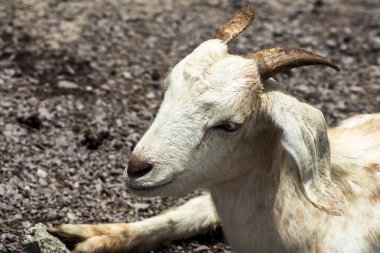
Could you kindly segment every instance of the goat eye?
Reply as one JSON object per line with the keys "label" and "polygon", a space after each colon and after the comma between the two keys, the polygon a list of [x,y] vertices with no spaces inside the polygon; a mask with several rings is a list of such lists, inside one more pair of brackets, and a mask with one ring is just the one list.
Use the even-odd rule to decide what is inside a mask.
{"label": "goat eye", "polygon": [[238,129],[241,125],[241,124],[234,122],[228,121],[230,122],[224,122],[213,127],[211,128],[215,129],[219,129],[227,132],[232,132]]}

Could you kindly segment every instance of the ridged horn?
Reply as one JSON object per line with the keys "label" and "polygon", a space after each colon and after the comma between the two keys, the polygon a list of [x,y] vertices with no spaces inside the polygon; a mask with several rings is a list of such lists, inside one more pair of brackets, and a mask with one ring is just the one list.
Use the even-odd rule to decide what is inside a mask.
{"label": "ridged horn", "polygon": [[259,67],[259,71],[262,79],[265,80],[275,75],[280,72],[294,68],[311,65],[322,65],[329,66],[339,72],[339,67],[325,58],[316,54],[304,50],[291,48],[272,48],[270,49],[266,49],[247,55],[246,58],[253,59],[257,61]]}
{"label": "ridged horn", "polygon": [[253,7],[249,4],[247,4],[226,24],[222,27],[214,34],[212,38],[215,39],[219,39],[223,41],[227,44],[230,42],[249,26],[254,19],[255,17],[255,13]]}

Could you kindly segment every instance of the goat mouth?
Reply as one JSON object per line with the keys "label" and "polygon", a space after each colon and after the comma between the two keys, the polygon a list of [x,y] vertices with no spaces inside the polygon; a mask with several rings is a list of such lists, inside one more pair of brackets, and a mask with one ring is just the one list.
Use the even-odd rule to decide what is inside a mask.
{"label": "goat mouth", "polygon": [[150,192],[155,190],[166,186],[173,183],[173,181],[167,181],[169,182],[160,183],[162,184],[148,186],[134,185],[128,184],[128,188],[133,191],[136,192]]}

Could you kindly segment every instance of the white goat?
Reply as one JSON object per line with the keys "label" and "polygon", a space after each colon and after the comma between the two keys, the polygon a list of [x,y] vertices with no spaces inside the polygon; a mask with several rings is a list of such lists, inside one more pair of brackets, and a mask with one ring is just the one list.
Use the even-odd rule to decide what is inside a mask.
{"label": "white goat", "polygon": [[227,44],[249,25],[254,17],[253,9],[248,4],[234,18],[217,32],[214,38],[203,43],[176,65],[165,82],[165,97],[155,121],[136,147],[125,174],[128,188],[139,196],[165,195],[170,196],[188,193],[198,188],[207,188],[211,194],[194,198],[185,204],[157,216],[138,222],[125,224],[63,225],[50,231],[67,243],[74,246],[74,252],[138,252],[150,250],[160,244],[197,235],[221,224],[228,241],[237,252],[380,252],[380,114],[362,115],[344,121],[340,126],[327,130],[323,114],[317,109],[299,101],[285,92],[281,87],[269,78],[280,71],[296,67],[317,64],[338,68],[322,57],[302,50],[277,48],[263,50],[244,57],[227,54]]}

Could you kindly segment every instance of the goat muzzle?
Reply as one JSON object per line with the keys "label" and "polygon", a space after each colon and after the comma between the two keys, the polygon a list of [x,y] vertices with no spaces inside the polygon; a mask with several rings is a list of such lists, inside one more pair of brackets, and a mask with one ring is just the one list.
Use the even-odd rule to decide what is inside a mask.
{"label": "goat muzzle", "polygon": [[128,176],[132,178],[136,178],[141,177],[145,175],[150,172],[153,168],[153,164],[137,156],[133,156],[130,160],[128,164],[127,173]]}

